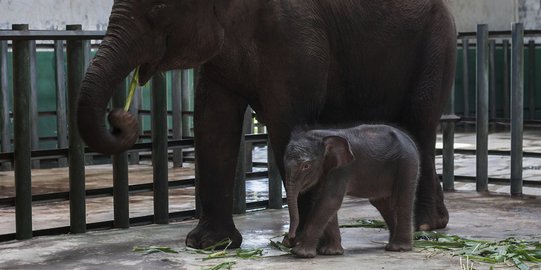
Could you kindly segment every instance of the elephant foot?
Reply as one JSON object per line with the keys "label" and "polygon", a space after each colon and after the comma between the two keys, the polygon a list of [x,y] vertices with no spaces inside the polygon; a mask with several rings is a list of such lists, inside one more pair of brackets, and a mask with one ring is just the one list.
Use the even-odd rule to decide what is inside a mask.
{"label": "elephant foot", "polygon": [[407,251],[411,251],[412,249],[412,243],[410,242],[408,243],[394,242],[386,245],[385,250],[387,251],[402,252]]}
{"label": "elephant foot", "polygon": [[415,229],[418,231],[428,231],[445,228],[447,226],[449,219],[449,214],[447,209],[443,202],[443,198],[440,199],[435,202],[428,204],[424,204],[417,202],[415,213]]}
{"label": "elephant foot", "polygon": [[344,251],[344,250],[340,243],[333,243],[335,244],[330,244],[320,245],[317,250],[317,253],[321,255],[343,255]]}
{"label": "elephant foot", "polygon": [[292,253],[298,257],[303,258],[314,258],[316,255],[316,249],[314,248],[310,248],[306,247],[303,245],[298,245],[292,248]]}
{"label": "elephant foot", "polygon": [[[242,241],[242,237],[239,231],[235,227],[233,222],[231,221],[231,225],[224,225],[224,223],[212,224],[210,222],[206,222],[200,221],[196,228],[191,231],[187,236],[186,241],[186,246],[193,248],[200,249],[204,249],[214,245],[226,239],[230,239],[232,242],[229,248],[240,248]],[[225,248],[226,244],[222,246],[215,248]]]}

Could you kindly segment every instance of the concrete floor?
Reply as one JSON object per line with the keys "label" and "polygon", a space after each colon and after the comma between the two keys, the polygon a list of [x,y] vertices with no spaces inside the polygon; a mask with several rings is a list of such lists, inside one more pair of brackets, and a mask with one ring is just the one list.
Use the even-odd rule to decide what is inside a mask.
{"label": "concrete floor", "polygon": [[[341,256],[320,256],[313,259],[299,259],[282,253],[269,247],[269,240],[287,231],[288,217],[287,209],[259,211],[236,217],[235,221],[244,238],[243,248],[264,248],[263,258],[246,260],[233,258],[203,261],[204,256],[185,251],[184,241],[186,234],[195,226],[196,220],[166,225],[157,225],[137,227],[126,230],[97,231],[79,235],[65,235],[35,238],[27,241],[13,241],[0,244],[0,269],[175,269],[205,269],[227,261],[236,261],[232,269],[432,269],[460,269],[460,259],[447,253],[437,253],[418,249],[403,253],[385,252],[383,243],[387,240],[388,232],[381,229],[349,228],[341,229],[345,254]],[[451,214],[451,218],[448,228],[441,232],[476,239],[499,240],[512,236],[521,239],[540,241],[541,237],[541,197],[531,197],[514,199],[504,195],[481,195],[474,192],[446,192],[446,202]],[[360,218],[373,219],[381,219],[378,213],[366,200],[348,198],[339,213],[340,223],[346,224]],[[132,251],[134,246],[168,246],[181,252],[177,254],[160,253],[145,255]],[[489,269],[489,264],[475,263],[476,270]],[[497,265],[497,269],[514,269],[514,267],[506,265]]]}
{"label": "concrete floor", "polygon": [[[289,267],[296,269],[460,269],[460,258],[449,255],[420,250],[404,253],[385,252],[383,242],[387,240],[388,231],[378,229],[342,228],[343,245],[346,251],[344,256],[320,257],[307,260],[294,258],[268,247],[270,239],[287,231],[289,220],[287,210],[266,210],[235,217],[236,223],[244,238],[243,248],[264,248],[264,257],[256,260],[243,260],[237,259],[202,261],[203,256],[184,251],[184,239],[187,233],[195,227],[196,221],[189,221],[162,226],[154,225],[121,230],[96,231],[80,235],[64,235],[48,237],[38,237],[31,240],[0,243],[0,269],[204,269],[225,261],[237,261],[232,269],[277,269]],[[473,192],[476,184],[456,182],[457,192],[446,193],[446,203],[451,214],[449,226],[443,232],[469,238],[501,240],[511,236],[527,240],[541,240],[541,187],[525,187],[524,191],[528,196],[522,199],[509,198],[509,186],[489,185],[491,195],[483,195]],[[69,225],[67,202],[34,204],[34,229]],[[33,171],[33,188],[35,192],[49,192],[66,190],[68,181],[65,169]],[[380,219],[378,212],[365,200],[348,198],[339,213],[340,224],[346,224],[358,219]],[[95,198],[87,201],[88,223],[112,219],[112,198]],[[105,187],[112,185],[110,166],[89,166],[87,170],[87,188]],[[130,197],[130,217],[152,214],[152,194],[141,193]],[[193,209],[193,189],[171,191],[170,204],[173,211]],[[509,158],[490,156],[489,161],[490,177],[509,178]],[[456,174],[461,175],[475,176],[475,157],[458,155],[455,162]],[[151,182],[151,167],[147,164],[130,167],[130,184]],[[0,207],[0,233],[14,233],[14,207]],[[144,256],[132,251],[133,246],[168,246],[181,252],[177,254],[153,254]],[[248,200],[266,199],[267,193],[265,180],[247,182]],[[541,167],[537,159],[524,159],[524,179],[541,180]],[[525,151],[541,152],[541,132],[533,130],[525,133]],[[489,140],[489,148],[502,150],[509,149],[509,134],[500,132],[491,134]],[[13,196],[13,176],[11,172],[1,172],[0,177],[0,197]],[[471,149],[475,148],[475,138],[473,134],[456,134],[456,148]],[[193,169],[170,169],[168,178],[176,180],[193,176]],[[475,263],[476,270],[489,269],[489,265]],[[496,269],[515,269],[510,266],[498,265]],[[255,160],[265,161],[256,151]],[[436,158],[437,167],[441,169],[441,158]]]}

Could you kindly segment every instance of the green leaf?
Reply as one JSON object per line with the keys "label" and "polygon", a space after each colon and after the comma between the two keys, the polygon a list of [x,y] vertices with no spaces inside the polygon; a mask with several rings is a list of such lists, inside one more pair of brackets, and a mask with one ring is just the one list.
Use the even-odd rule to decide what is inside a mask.
{"label": "green leaf", "polygon": [[229,270],[233,268],[231,267],[237,263],[232,261],[230,262],[224,262],[208,268],[204,268],[204,270],[216,270],[227,269]]}
{"label": "green leaf", "polygon": [[155,246],[143,247],[135,246],[132,250],[132,251],[137,252],[142,252],[144,256],[145,255],[161,252],[166,253],[177,253],[179,252],[168,247]]}
{"label": "green leaf", "polygon": [[377,220],[363,219],[359,219],[353,223],[340,225],[340,228],[375,228],[388,229],[384,221]]}

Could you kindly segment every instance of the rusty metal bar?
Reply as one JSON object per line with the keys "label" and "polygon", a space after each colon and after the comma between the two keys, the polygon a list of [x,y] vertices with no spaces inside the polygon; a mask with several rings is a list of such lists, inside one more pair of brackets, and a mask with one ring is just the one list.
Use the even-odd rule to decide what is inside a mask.
{"label": "rusty metal bar", "polygon": [[272,149],[272,144],[271,146],[270,140],[267,140],[267,149],[268,167],[269,201],[268,208],[273,209],[282,209],[283,203],[282,185],[282,181],[280,173],[276,162],[279,162],[283,159],[279,158],[276,158]]}
{"label": "rusty metal bar", "polygon": [[523,191],[523,133],[524,111],[524,39],[524,28],[522,23],[512,23],[512,30],[511,67],[511,167],[510,179],[511,187],[511,196],[521,196]]}
{"label": "rusty metal bar", "polygon": [[[76,115],[76,109],[79,92],[85,69],[84,64],[84,54],[82,41],[78,40],[71,40],[67,42],[67,74],[68,100],[69,144],[69,170],[70,192],[70,229],[71,233],[82,233],[86,232],[86,216],[85,193],[85,160],[84,143],[80,137],[77,126]],[[68,25],[66,30],[82,30],[82,25]]]}
{"label": "rusty metal bar", "polygon": [[[183,129],[182,126],[183,122],[182,111],[182,87],[181,72],[183,72],[179,70],[175,70],[171,72],[172,76],[172,108],[173,112],[172,121],[172,129],[173,140],[178,140],[183,138],[182,133]],[[178,168],[183,166],[183,151],[180,147],[173,150],[173,167]]]}
{"label": "rusty metal bar", "polygon": [[[16,201],[15,207],[16,221],[16,235],[19,240],[32,238],[32,205],[31,182],[31,103],[31,41],[13,41],[13,73],[14,123],[14,161]],[[28,30],[28,25],[13,25],[13,30]]]}
{"label": "rusty metal bar", "polygon": [[[67,148],[68,146],[67,128],[66,101],[66,78],[64,48],[64,41],[57,40],[59,41],[55,41],[54,57],[55,61],[55,71],[56,93],[56,110],[57,132],[57,142],[58,148]],[[67,158],[60,158],[58,161],[60,167],[67,167]]]}
{"label": "rusty metal bar", "polygon": [[[114,228],[130,228],[129,207],[129,186],[128,163],[128,156],[127,152],[123,152],[112,156],[113,176],[113,197],[114,219]],[[123,81],[114,92],[112,103],[114,108],[123,108],[126,98],[126,83]]]}
{"label": "rusty metal bar", "polygon": [[489,122],[489,116],[488,112],[489,108],[489,73],[488,24],[477,25],[477,62],[476,66],[477,90],[477,105],[476,109],[477,119],[476,123],[477,139],[476,147],[477,151],[476,160],[476,171],[477,181],[476,190],[479,192],[488,192],[488,144]]}
{"label": "rusty metal bar", "polygon": [[[11,141],[10,118],[9,102],[8,77],[8,65],[7,61],[8,55],[8,46],[7,41],[0,41],[0,106],[0,152],[11,152]],[[0,170],[5,170],[3,171],[11,170],[11,166],[10,162],[0,162]]]}
{"label": "rusty metal bar", "polygon": [[169,224],[169,207],[168,184],[168,153],[167,142],[168,138],[167,115],[167,91],[165,75],[161,73],[157,73],[152,80],[152,160],[153,168],[154,190],[154,221],[158,224]]}

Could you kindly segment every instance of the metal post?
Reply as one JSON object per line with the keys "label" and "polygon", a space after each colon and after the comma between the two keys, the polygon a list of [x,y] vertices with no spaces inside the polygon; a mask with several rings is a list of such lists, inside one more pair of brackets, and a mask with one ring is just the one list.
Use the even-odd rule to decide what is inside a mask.
{"label": "metal post", "polygon": [[524,98],[524,71],[523,67],[524,61],[524,28],[522,23],[513,23],[512,28],[511,68],[511,180],[511,195],[516,196],[521,196],[523,191],[522,167],[523,161],[523,132],[524,106],[523,102]]}
{"label": "metal post", "polygon": [[496,104],[496,62],[495,56],[496,54],[496,40],[490,40],[489,45],[489,99],[490,109],[489,111],[490,119],[494,119],[497,117]]}
{"label": "metal post", "polygon": [[[38,115],[39,117],[37,99],[38,92],[37,85],[37,72],[36,68],[37,64],[36,45],[36,41],[30,41],[30,74],[31,96],[30,102],[31,118],[31,138],[32,150],[39,150],[38,120]],[[32,169],[40,169],[40,160],[32,160]]]}
{"label": "metal post", "polygon": [[268,169],[269,198],[269,202],[268,209],[282,209],[283,204],[282,185],[282,181],[280,173],[276,162],[282,160],[282,158],[276,158],[269,139],[267,141],[267,147]]}
{"label": "metal post", "polygon": [[168,155],[167,142],[168,138],[167,115],[167,90],[166,86],[165,75],[161,73],[157,73],[152,80],[152,106],[151,110],[152,118],[152,155],[154,186],[154,222],[157,224],[169,224],[169,207],[168,184]]}
{"label": "metal post", "polygon": [[[179,140],[183,138],[182,133],[183,129],[182,126],[183,122],[182,111],[182,99],[181,94],[182,88],[181,73],[182,71],[176,70],[172,72],[172,100],[173,118],[172,122],[173,130],[173,140]],[[183,166],[183,151],[181,148],[173,149],[173,167],[177,168]]]}
{"label": "metal post", "polygon": [[[58,40],[55,43],[54,55],[55,59],[55,71],[56,93],[56,108],[57,130],[57,142],[58,148],[64,149],[68,147],[67,127],[66,108],[66,88],[65,79],[66,81],[65,69],[64,62],[65,64],[64,49],[64,41]],[[67,158],[60,158],[58,161],[58,167],[67,167]]]}
{"label": "metal post", "polygon": [[476,111],[477,115],[476,128],[477,132],[476,155],[476,171],[477,183],[476,190],[479,192],[488,192],[488,128],[489,118],[488,111],[489,101],[488,76],[489,66],[488,43],[488,28],[487,24],[477,25],[477,77],[477,104]]}
{"label": "metal post", "polygon": [[529,120],[535,120],[536,108],[535,104],[536,98],[535,94],[536,86],[536,80],[535,76],[536,72],[536,64],[535,66],[536,57],[535,48],[536,50],[535,40],[530,40],[528,44],[528,48],[529,66],[528,70],[529,76],[528,75],[529,81],[529,107],[528,105],[529,113]]}
{"label": "metal post", "polygon": [[[11,152],[11,142],[10,119],[9,101],[8,80],[8,65],[7,61],[8,53],[8,46],[7,41],[0,41],[0,106],[0,152]],[[11,170],[11,164],[8,162],[0,163],[0,170],[6,171]]]}
{"label": "metal post", "polygon": [[[127,151],[119,154],[113,155],[112,159],[113,171],[113,193],[114,215],[114,226],[117,228],[129,228],[130,224],[129,219],[129,187],[128,164],[128,156]],[[123,108],[126,98],[126,91],[125,82],[123,81],[118,87],[114,93],[112,101],[114,108]]]}
{"label": "metal post", "polygon": [[[32,237],[32,205],[31,182],[31,112],[30,104],[31,94],[31,69],[30,56],[31,46],[30,41],[13,41],[13,72],[14,124],[14,158],[15,188],[16,194],[15,198],[16,230],[16,238],[20,240],[24,239],[28,239]],[[13,30],[28,30],[28,25],[12,25]]]}
{"label": "metal post", "polygon": [[[442,155],[443,163],[443,189],[446,191],[454,191],[455,188],[454,183],[454,143],[455,123],[452,119],[448,119],[442,123],[443,135],[443,151]],[[444,112],[445,117],[449,118],[456,117],[454,114],[454,100],[455,88],[453,84],[452,92],[447,105]]]}
{"label": "metal post", "polygon": [[[71,233],[82,233],[86,232],[86,217],[85,194],[85,167],[84,144],[78,132],[76,117],[76,111],[77,101],[84,73],[84,55],[82,42],[79,40],[69,40],[67,43],[67,71],[68,99],[69,144],[69,170],[70,192],[70,229]],[[82,30],[82,25],[67,25],[66,30]]]}
{"label": "metal post", "polygon": [[[245,142],[245,168],[246,172],[252,172],[253,170],[253,143],[251,142]],[[249,106],[245,113],[244,120],[244,125],[243,123],[244,128],[243,133],[246,134],[252,134],[253,132],[253,110]]]}
{"label": "metal post", "polygon": [[[83,58],[82,62],[83,68],[82,72],[85,73],[90,63],[92,57],[91,56],[91,45],[90,40],[81,40],[82,46]],[[94,157],[91,155],[89,155],[85,157],[85,164],[88,165],[93,165],[94,163]]]}
{"label": "metal post", "polygon": [[505,39],[507,40],[503,40],[503,95],[504,117],[505,118],[510,118],[510,67],[509,40]]}
{"label": "metal post", "polygon": [[469,51],[469,39],[465,37],[463,38],[462,39],[462,43],[463,53],[462,51],[463,67],[462,71],[463,77],[463,89],[464,115],[465,117],[469,117],[470,113],[469,104],[469,62],[468,64],[469,59],[468,55]]}
{"label": "metal post", "polygon": [[[142,103],[141,100],[141,88],[137,87],[136,91],[132,100],[132,104],[129,110],[130,113],[137,117],[139,125],[139,134],[142,134],[142,125],[143,123],[142,118],[139,112]],[[129,164],[139,164],[140,161],[140,157],[139,152],[132,152],[128,154],[129,158]],[[133,72],[131,75],[133,76]]]}
{"label": "metal post", "polygon": [[[241,214],[246,213],[246,166],[245,162],[246,146],[245,134],[246,126],[246,121],[244,121],[241,134],[240,144],[238,156],[236,169],[234,189],[234,199],[233,214]],[[249,107],[246,111],[251,110]],[[244,116],[245,118],[247,113],[245,113]]]}
{"label": "metal post", "polygon": [[[181,76],[182,88],[181,92],[182,100],[182,107],[184,112],[193,112],[193,107],[194,93],[192,85],[193,77],[193,70],[182,70]],[[193,136],[193,122],[191,116],[183,113],[183,136]]]}

